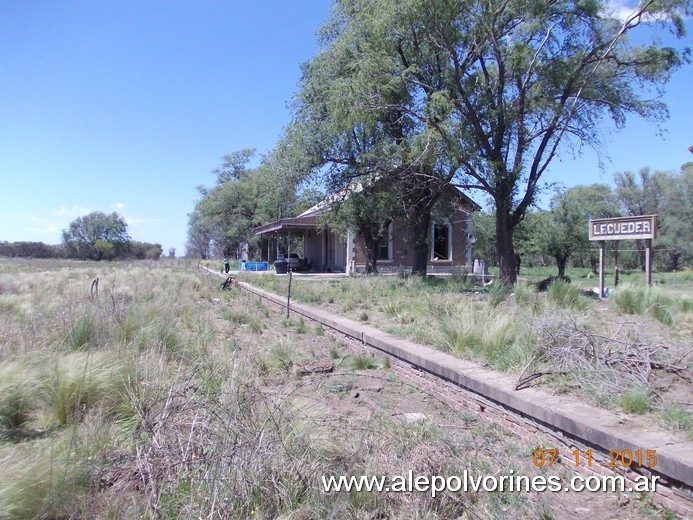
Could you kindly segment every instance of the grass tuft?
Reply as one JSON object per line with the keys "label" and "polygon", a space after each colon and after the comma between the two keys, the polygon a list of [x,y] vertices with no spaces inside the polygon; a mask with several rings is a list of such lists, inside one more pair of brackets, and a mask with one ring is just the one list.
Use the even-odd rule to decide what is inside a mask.
{"label": "grass tuft", "polygon": [[681,405],[672,403],[665,406],[662,411],[661,415],[664,425],[671,430],[675,430],[689,432],[693,431],[693,413],[692,413]]}
{"label": "grass tuft", "polygon": [[0,514],[1,518],[73,518],[82,517],[79,510],[80,505],[89,485],[88,468],[75,454],[80,445],[73,432],[64,432],[56,438],[35,440],[18,445],[0,446]]}
{"label": "grass tuft", "polygon": [[73,353],[58,357],[47,369],[43,375],[42,392],[49,407],[55,423],[59,426],[78,423],[89,409],[99,406],[110,412],[117,410],[125,398],[126,383],[128,378],[124,365],[120,362],[114,360],[113,356],[99,352]]}
{"label": "grass tuft", "polygon": [[35,403],[37,382],[25,359],[0,362],[0,427],[8,428],[19,428],[28,422]]}
{"label": "grass tuft", "polygon": [[646,388],[638,388],[636,387],[623,393],[621,397],[621,407],[624,412],[641,415],[647,412],[652,408],[653,398],[652,392]]}
{"label": "grass tuft", "polygon": [[588,298],[583,295],[581,290],[576,285],[560,280],[556,280],[547,288],[547,300],[553,303],[560,308],[572,309],[581,312],[586,310],[592,303]]}
{"label": "grass tuft", "polygon": [[356,355],[350,358],[350,363],[354,370],[360,370],[375,369],[379,367],[376,362],[372,356],[364,354],[365,355]]}

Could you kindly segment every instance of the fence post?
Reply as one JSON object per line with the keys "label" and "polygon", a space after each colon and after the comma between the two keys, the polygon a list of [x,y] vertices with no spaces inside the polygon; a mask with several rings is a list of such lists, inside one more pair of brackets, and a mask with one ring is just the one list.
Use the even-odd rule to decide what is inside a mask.
{"label": "fence post", "polygon": [[288,276],[289,280],[288,284],[287,303],[287,307],[286,318],[289,319],[290,307],[291,292],[292,278],[292,270],[290,266],[288,268]]}

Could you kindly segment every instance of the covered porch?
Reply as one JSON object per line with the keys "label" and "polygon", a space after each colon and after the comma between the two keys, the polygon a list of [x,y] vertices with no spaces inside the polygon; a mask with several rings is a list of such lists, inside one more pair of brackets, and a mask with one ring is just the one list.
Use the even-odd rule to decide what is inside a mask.
{"label": "covered porch", "polygon": [[288,258],[290,254],[297,253],[306,262],[308,272],[344,272],[351,261],[347,257],[346,241],[336,235],[318,222],[317,214],[281,219],[254,229],[254,234],[267,236],[268,247],[262,251],[263,260],[273,262],[283,254]]}

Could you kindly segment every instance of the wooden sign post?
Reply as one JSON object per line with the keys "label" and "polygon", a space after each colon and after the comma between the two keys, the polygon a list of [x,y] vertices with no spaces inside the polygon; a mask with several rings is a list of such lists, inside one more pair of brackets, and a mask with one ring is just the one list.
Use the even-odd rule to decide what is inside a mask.
{"label": "wooden sign post", "polygon": [[589,221],[589,241],[599,241],[599,298],[605,297],[604,278],[605,240],[646,240],[646,285],[651,287],[651,263],[652,239],[656,238],[657,224],[657,215],[597,219]]}

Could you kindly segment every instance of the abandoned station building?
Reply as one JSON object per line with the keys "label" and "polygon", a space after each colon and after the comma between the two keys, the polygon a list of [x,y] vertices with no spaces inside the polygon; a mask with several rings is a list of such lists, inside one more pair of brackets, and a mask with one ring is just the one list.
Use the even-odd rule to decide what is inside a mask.
{"label": "abandoned station building", "polygon": [[[366,250],[363,237],[352,231],[347,232],[346,237],[341,237],[324,225],[321,216],[330,210],[329,198],[295,217],[281,219],[253,229],[256,235],[269,235],[273,238],[282,237],[302,237],[302,250],[290,252],[300,254],[305,269],[314,272],[342,272],[350,273],[366,272]],[[480,210],[479,206],[454,185],[449,185],[441,196],[441,200],[448,202],[449,210],[446,216],[433,216],[430,228],[430,254],[428,268],[428,273],[472,272],[472,212]],[[409,244],[409,230],[403,221],[395,221],[389,224],[388,239],[381,242],[377,265],[379,272],[405,272],[411,270],[413,263],[413,249]],[[275,258],[271,247],[265,253],[271,263]]]}

